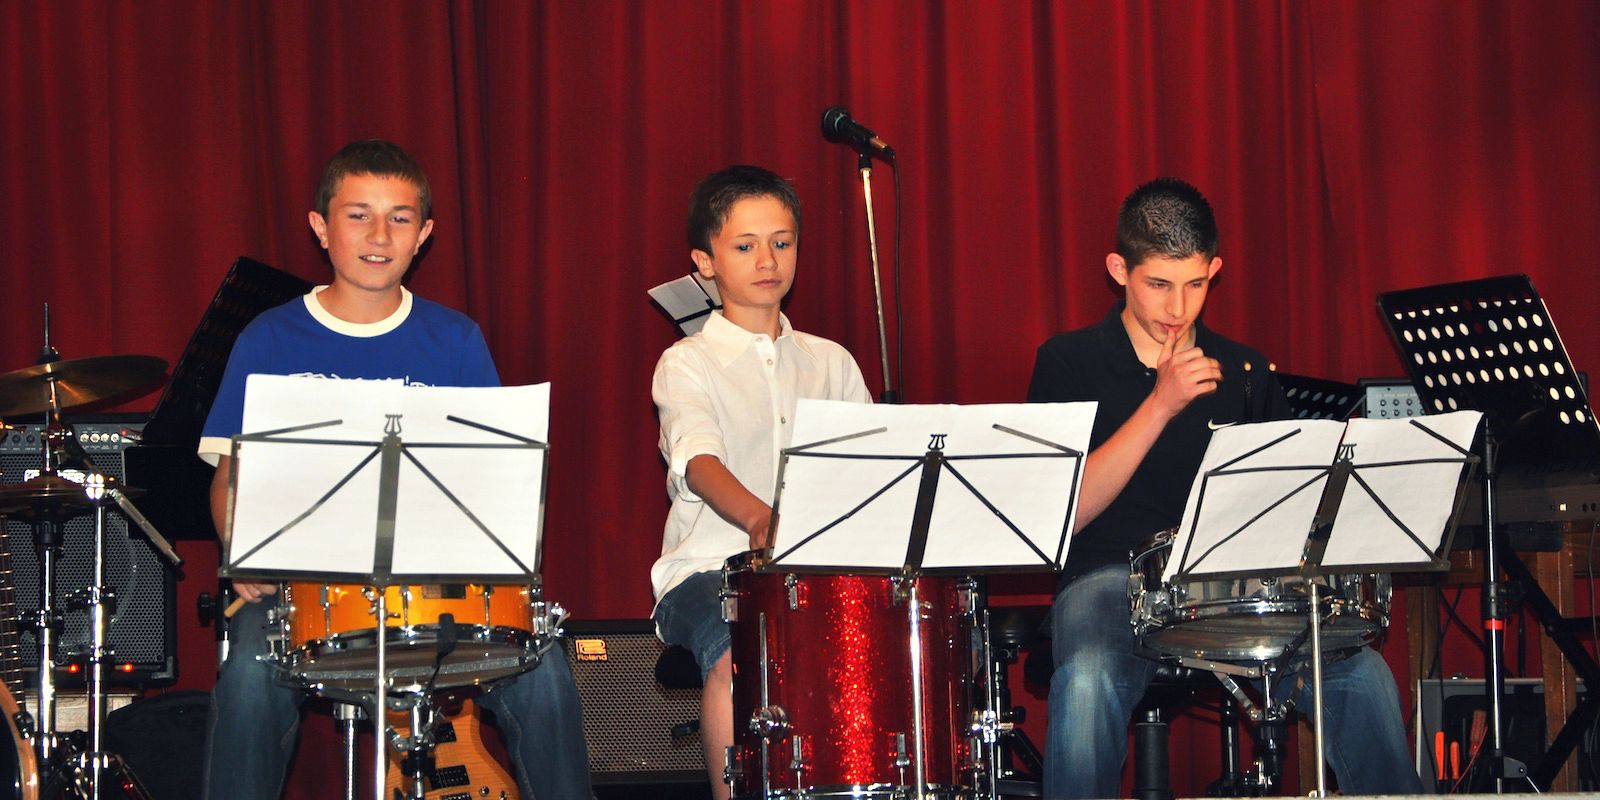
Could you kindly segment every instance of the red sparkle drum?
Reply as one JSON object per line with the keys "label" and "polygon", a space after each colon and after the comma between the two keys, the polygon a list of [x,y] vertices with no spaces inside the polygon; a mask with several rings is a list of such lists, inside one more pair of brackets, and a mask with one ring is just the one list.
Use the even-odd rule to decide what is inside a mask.
{"label": "red sparkle drum", "polygon": [[[1308,635],[1310,600],[1305,581],[1299,577],[1197,580],[1169,584],[1162,579],[1172,548],[1172,530],[1156,534],[1134,552],[1129,586],[1133,626],[1142,645],[1162,655],[1219,661],[1260,662],[1279,660],[1297,642],[1303,642],[1295,658],[1310,658]],[[1323,617],[1322,638],[1325,652],[1347,654],[1371,641],[1387,626],[1392,582],[1387,574],[1333,574],[1321,579],[1326,587],[1318,590]]]}
{"label": "red sparkle drum", "polygon": [[[458,643],[440,667],[434,685],[438,688],[469,686],[512,676],[538,663],[533,610],[535,590],[527,586],[462,584],[393,585],[386,590],[386,672],[398,679],[425,683],[433,673],[442,614],[452,614]],[[376,679],[376,592],[369,586],[294,581],[282,585],[276,623],[280,633],[274,646],[277,663],[291,675],[314,687],[363,690]]]}
{"label": "red sparkle drum", "polygon": [[[731,558],[724,569],[723,610],[730,627],[733,670],[734,740],[728,766],[735,798],[902,798],[916,795],[919,755],[921,780],[928,797],[953,798],[971,784],[973,750],[971,685],[974,602],[971,583],[951,577],[917,578],[920,671],[913,667],[908,587],[898,577],[809,575],[763,572],[749,553]],[[920,732],[913,711],[913,677],[920,677],[923,702]]]}

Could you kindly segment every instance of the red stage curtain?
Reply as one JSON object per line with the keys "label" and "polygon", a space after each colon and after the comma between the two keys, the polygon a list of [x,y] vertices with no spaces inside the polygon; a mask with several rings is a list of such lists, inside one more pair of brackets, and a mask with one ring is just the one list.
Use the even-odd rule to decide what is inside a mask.
{"label": "red stage curtain", "polygon": [[[0,369],[27,366],[38,351],[39,303],[52,303],[55,343],[67,357],[144,352],[175,360],[229,262],[243,253],[316,280],[328,274],[304,221],[321,164],[345,140],[381,135],[419,156],[432,178],[437,228],[411,286],[480,320],[507,381],[554,383],[547,573],[551,594],[583,617],[644,616],[651,608],[647,571],[657,552],[666,503],[648,384],[655,357],[676,335],[642,292],[690,267],[682,230],[687,193],[697,177],[731,162],[759,162],[794,178],[806,205],[800,279],[788,309],[798,326],[841,341],[855,353],[875,390],[881,383],[855,157],[818,136],[820,109],[841,102],[898,148],[904,189],[905,399],[914,402],[1011,402],[1023,396],[1035,346],[1052,332],[1096,321],[1114,297],[1102,272],[1117,202],[1135,184],[1162,173],[1184,176],[1208,193],[1221,219],[1224,268],[1207,322],[1264,350],[1283,370],[1344,380],[1402,374],[1373,306],[1378,291],[1518,271],[1534,276],[1580,369],[1596,370],[1599,279],[1587,253],[1600,231],[1600,7],[1590,2],[1071,2],[824,2],[378,3],[0,0],[0,267],[9,312],[0,316]],[[888,170],[874,180],[886,261],[893,217]]]}

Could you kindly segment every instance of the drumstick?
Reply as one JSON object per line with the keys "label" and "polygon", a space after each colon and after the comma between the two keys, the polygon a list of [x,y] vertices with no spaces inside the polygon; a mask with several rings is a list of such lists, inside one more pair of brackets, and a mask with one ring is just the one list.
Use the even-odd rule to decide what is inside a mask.
{"label": "drumstick", "polygon": [[234,601],[229,604],[222,614],[225,618],[230,619],[249,602],[244,597],[237,597]]}

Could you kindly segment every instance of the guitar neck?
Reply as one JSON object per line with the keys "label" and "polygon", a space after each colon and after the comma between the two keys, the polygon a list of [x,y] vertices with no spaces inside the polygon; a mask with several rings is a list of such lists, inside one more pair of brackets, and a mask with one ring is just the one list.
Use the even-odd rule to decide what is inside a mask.
{"label": "guitar neck", "polygon": [[5,525],[0,524],[0,680],[14,697],[21,698],[25,687],[25,677],[21,651],[21,629],[16,598],[15,580],[10,547],[10,538]]}

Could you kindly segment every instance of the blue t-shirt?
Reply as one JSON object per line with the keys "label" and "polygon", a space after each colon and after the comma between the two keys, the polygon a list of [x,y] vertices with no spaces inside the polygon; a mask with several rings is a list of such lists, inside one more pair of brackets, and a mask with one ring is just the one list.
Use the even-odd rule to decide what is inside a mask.
{"label": "blue t-shirt", "polygon": [[231,437],[241,432],[246,377],[254,373],[362,380],[398,380],[410,385],[472,387],[499,386],[499,378],[479,326],[464,314],[405,292],[399,309],[386,320],[368,324],[348,323],[329,314],[314,296],[318,290],[262,313],[241,332],[231,353],[219,391],[203,428],[199,451],[204,459],[215,464],[216,456],[231,453]]}

